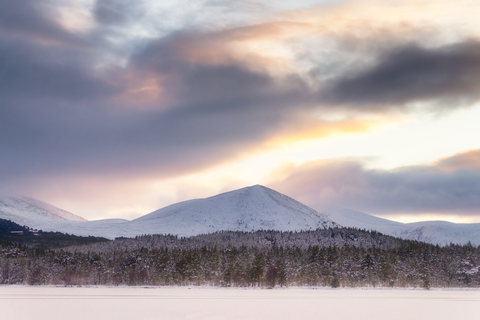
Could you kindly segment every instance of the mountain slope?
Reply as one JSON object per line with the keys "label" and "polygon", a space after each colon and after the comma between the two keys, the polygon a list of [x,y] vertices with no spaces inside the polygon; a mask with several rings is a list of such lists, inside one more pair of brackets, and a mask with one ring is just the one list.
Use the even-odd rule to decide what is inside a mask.
{"label": "mountain slope", "polygon": [[395,234],[391,234],[406,239],[423,241],[429,243],[443,245],[447,245],[451,243],[464,245],[470,242],[472,244],[477,246],[480,245],[480,223],[468,224],[459,224],[443,221],[426,221],[407,224],[409,231]]}
{"label": "mountain slope", "polygon": [[293,199],[268,188],[259,185],[255,185],[204,199],[191,200],[179,203],[163,208],[132,221],[128,224],[135,230],[143,229],[149,233],[169,233],[187,236],[213,232],[222,230],[241,231],[269,230],[290,231],[310,230],[320,228],[325,228],[336,225],[325,214],[321,214]]}
{"label": "mountain slope", "polygon": [[0,218],[9,220],[22,225],[26,225],[32,228],[41,229],[48,226],[72,221],[83,222],[88,221],[83,218],[44,202],[32,198],[26,197],[0,196]]}
{"label": "mountain slope", "polygon": [[344,208],[329,206],[320,211],[325,213],[330,219],[341,225],[345,227],[349,227],[363,229],[381,230],[385,231],[389,230],[390,231],[398,230],[404,228],[408,228],[405,224],[373,216],[368,214],[353,210]]}
{"label": "mountain slope", "polygon": [[378,231],[384,234],[393,236],[408,240],[413,240],[442,245],[447,245],[451,243],[458,244],[466,244],[470,242],[474,245],[480,245],[480,224],[457,224],[444,221],[428,221],[406,224],[377,217],[353,210],[335,207],[328,207],[321,211],[326,213],[330,219],[343,226]]}

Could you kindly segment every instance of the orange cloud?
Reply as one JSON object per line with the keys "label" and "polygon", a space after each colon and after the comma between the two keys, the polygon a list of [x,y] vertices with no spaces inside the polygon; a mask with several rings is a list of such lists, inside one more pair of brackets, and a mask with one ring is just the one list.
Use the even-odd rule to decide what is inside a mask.
{"label": "orange cloud", "polygon": [[436,164],[440,169],[450,172],[455,171],[461,169],[469,169],[480,170],[480,149],[472,150],[463,152],[455,155],[451,157],[444,158],[437,161]]}

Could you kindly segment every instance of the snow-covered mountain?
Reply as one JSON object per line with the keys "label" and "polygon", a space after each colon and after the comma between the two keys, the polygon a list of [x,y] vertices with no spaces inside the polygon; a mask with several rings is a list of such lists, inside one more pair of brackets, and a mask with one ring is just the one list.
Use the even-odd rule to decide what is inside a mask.
{"label": "snow-covered mountain", "polygon": [[[21,206],[22,210],[15,209],[19,215],[9,214],[0,215],[0,217],[46,231],[55,231],[86,236],[90,235],[110,238],[121,237],[132,237],[145,234],[173,234],[183,236],[188,236],[224,230],[239,231],[270,230],[292,231],[311,230],[336,226],[336,224],[325,215],[314,210],[289,197],[262,186],[256,185],[206,198],[186,201],[171,205],[131,221],[120,219],[111,219],[92,221],[71,221],[74,219],[59,221],[52,219],[42,219],[38,222],[38,207],[32,207],[31,217],[28,216],[27,211]],[[45,211],[44,215],[48,215]]]}
{"label": "snow-covered mountain", "polygon": [[470,242],[472,244],[477,246],[480,245],[480,223],[468,224],[459,224],[443,221],[426,221],[414,223],[406,224],[409,229],[408,231],[402,231],[398,230],[391,234],[405,239],[416,240],[434,244],[447,245],[451,243],[464,245]]}
{"label": "snow-covered mountain", "polygon": [[161,209],[134,220],[130,224],[134,229],[160,233],[170,233],[189,236],[198,234],[209,233],[222,230],[241,231],[269,230],[290,231],[310,230],[335,226],[334,222],[326,216],[289,197],[268,188],[259,185],[255,185],[204,199],[191,200],[178,203]]}
{"label": "snow-covered mountain", "polygon": [[456,224],[443,221],[430,221],[407,224],[400,223],[352,210],[340,208],[330,207],[317,211],[287,196],[260,185],[256,185],[202,199],[189,200],[168,206],[131,221],[120,219],[111,219],[88,221],[71,213],[35,199],[24,197],[0,197],[0,218],[11,220],[19,224],[46,231],[56,231],[85,236],[100,236],[112,239],[116,237],[132,237],[145,234],[173,234],[183,236],[188,236],[225,230],[238,231],[273,230],[286,231],[308,230],[338,226],[353,227],[362,229],[375,230],[385,234],[406,239],[422,241],[434,244],[445,245],[451,243],[480,245],[480,224]]}
{"label": "snow-covered mountain", "polygon": [[443,221],[428,221],[405,224],[377,217],[353,210],[333,207],[328,207],[320,211],[328,215],[332,220],[345,227],[352,227],[370,230],[375,230],[385,234],[397,237],[404,239],[421,241],[434,244],[443,245],[447,245],[451,243],[458,244],[466,244],[469,242],[474,245],[480,245],[480,223],[472,224],[459,224]]}
{"label": "snow-covered mountain", "polygon": [[25,225],[32,228],[41,229],[44,227],[48,227],[51,225],[61,224],[66,222],[75,221],[79,222],[88,220],[44,202],[32,198],[26,197],[0,196],[0,218],[13,221],[21,225]]}

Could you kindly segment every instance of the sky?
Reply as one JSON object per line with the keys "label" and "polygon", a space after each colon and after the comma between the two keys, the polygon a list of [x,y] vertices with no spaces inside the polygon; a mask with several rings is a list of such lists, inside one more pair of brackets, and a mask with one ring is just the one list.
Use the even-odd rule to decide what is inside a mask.
{"label": "sky", "polygon": [[480,61],[480,5],[477,0],[323,0],[285,1],[261,0],[165,0],[0,0],[0,194],[32,196],[91,220],[110,218],[132,219],[179,201],[206,197],[257,183],[272,188],[319,210],[335,205],[399,221],[443,220],[467,223],[480,222]]}

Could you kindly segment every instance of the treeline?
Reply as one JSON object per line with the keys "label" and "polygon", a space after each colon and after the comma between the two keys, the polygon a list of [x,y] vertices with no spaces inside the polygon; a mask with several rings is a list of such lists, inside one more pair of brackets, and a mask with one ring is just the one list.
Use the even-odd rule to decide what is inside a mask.
{"label": "treeline", "polygon": [[385,235],[375,231],[368,231],[351,228],[329,228],[298,232],[291,231],[287,232],[269,230],[265,231],[242,232],[238,231],[226,231],[189,237],[180,237],[173,235],[146,235],[133,238],[118,238],[113,241],[99,243],[86,246],[71,247],[65,250],[72,252],[86,252],[90,251],[99,252],[130,250],[141,248],[152,249],[166,248],[171,249],[215,248],[219,249],[223,248],[244,246],[264,248],[277,247],[294,247],[305,249],[311,246],[328,247],[340,247],[347,246],[363,248],[369,248],[373,247],[385,249],[397,248],[408,243],[413,242]]}
{"label": "treeline", "polygon": [[[0,219],[0,244],[21,246],[27,248],[39,248],[43,249],[48,248],[57,248],[89,244],[109,241],[106,238],[89,236],[90,237],[85,237],[61,233],[59,232],[45,232],[41,230],[37,230],[35,231],[27,226],[22,226],[9,220],[4,219]],[[21,234],[17,233],[11,233],[14,232],[22,232]]]}
{"label": "treeline", "polygon": [[[228,232],[189,238],[181,238],[170,236],[147,236],[134,239],[123,239],[82,247],[53,250],[25,249],[14,246],[5,246],[0,249],[0,284],[18,283],[36,285],[48,284],[61,285],[148,285],[171,286],[201,285],[246,287],[309,286],[353,287],[362,286],[403,287],[480,287],[480,248],[469,245],[464,246],[454,245],[440,247],[418,242],[401,240],[375,233],[352,229],[331,229],[314,232],[258,232],[252,233]],[[359,242],[355,245],[348,243],[337,246],[321,246],[314,243],[298,245],[298,241],[317,237],[317,241],[322,241],[321,234],[337,241],[341,238],[356,242],[355,237],[349,239],[348,235],[356,234],[363,238],[378,238],[368,247]],[[235,241],[239,239],[249,243],[254,239],[262,239],[266,241],[251,245]],[[282,245],[277,241],[290,238],[295,245]],[[376,241],[384,242],[383,247],[377,246]],[[157,247],[155,241],[166,243]]]}

